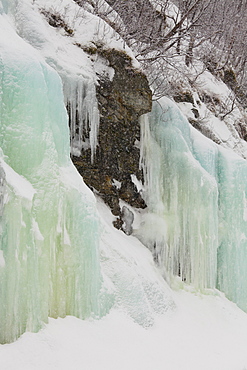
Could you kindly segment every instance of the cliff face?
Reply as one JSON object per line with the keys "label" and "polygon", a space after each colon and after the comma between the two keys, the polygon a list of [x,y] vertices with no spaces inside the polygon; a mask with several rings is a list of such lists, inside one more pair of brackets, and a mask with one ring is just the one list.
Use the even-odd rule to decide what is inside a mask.
{"label": "cliff face", "polygon": [[139,161],[140,157],[138,145],[140,137],[139,117],[143,114],[151,111],[152,99],[152,94],[146,76],[141,72],[132,66],[131,58],[123,52],[112,49],[104,50],[99,47],[96,51],[95,64],[101,60],[108,68],[108,73],[98,71],[99,83],[97,89],[97,94],[100,116],[99,134],[98,145],[93,163],[91,161],[91,149],[86,149],[82,150],[81,156],[77,157],[73,156],[72,159],[79,172],[82,174],[84,180],[89,187],[95,189],[110,207],[113,214],[119,217],[114,225],[119,228],[122,226],[121,211],[119,204],[119,198],[133,206],[139,208],[145,208],[145,203],[131,179],[131,175],[135,175],[138,180],[142,180],[142,173],[139,167]]}

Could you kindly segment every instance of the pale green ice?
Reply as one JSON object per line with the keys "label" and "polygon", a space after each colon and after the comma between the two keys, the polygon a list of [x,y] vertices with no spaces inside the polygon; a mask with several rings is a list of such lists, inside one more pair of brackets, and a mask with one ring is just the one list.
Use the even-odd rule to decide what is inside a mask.
{"label": "pale green ice", "polygon": [[[238,304],[240,308],[247,311],[247,162],[230,151],[222,148],[204,137],[190,126],[175,104],[164,98],[154,105],[152,113],[142,119],[141,123],[142,131],[142,161],[146,183],[146,199],[149,210],[154,216],[154,222],[158,222],[156,216],[164,220],[165,228],[157,230],[154,235],[146,230],[147,237],[143,240],[154,253],[168,278],[178,274],[184,282],[191,283],[202,291],[208,288],[217,288],[225,293],[228,298]],[[145,228],[153,228],[148,223]]]}
{"label": "pale green ice", "polygon": [[69,152],[69,134],[66,110],[63,103],[62,85],[57,73],[37,57],[31,48],[14,33],[7,23],[1,19],[1,27],[8,30],[8,40],[1,39],[0,48],[0,145],[2,149],[1,189],[0,284],[0,343],[11,342],[25,331],[37,331],[50,316],[54,317],[72,315],[82,318],[99,315],[98,301],[100,281],[98,250],[99,240],[99,225],[94,198],[83,182],[70,161]]}

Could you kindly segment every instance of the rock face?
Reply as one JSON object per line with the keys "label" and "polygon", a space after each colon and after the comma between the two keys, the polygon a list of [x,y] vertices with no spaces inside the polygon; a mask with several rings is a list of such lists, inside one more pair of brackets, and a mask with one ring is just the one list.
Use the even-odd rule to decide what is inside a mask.
{"label": "rock face", "polygon": [[132,206],[143,209],[146,205],[135,185],[131,179],[131,175],[135,175],[138,180],[142,181],[142,173],[139,167],[140,154],[138,144],[140,137],[139,117],[143,114],[151,111],[152,99],[152,94],[145,75],[138,70],[132,67],[131,58],[124,52],[113,49],[104,50],[100,48],[97,48],[95,59],[95,68],[97,72],[97,62],[107,66],[107,72],[100,70],[98,74],[99,80],[99,84],[97,88],[97,96],[100,114],[99,143],[93,163],[91,163],[91,149],[83,149],[80,157],[73,156],[72,159],[87,185],[98,192],[103,199],[110,207],[114,215],[118,217],[115,223],[116,228],[121,228],[123,223],[121,210],[119,204],[120,198]]}

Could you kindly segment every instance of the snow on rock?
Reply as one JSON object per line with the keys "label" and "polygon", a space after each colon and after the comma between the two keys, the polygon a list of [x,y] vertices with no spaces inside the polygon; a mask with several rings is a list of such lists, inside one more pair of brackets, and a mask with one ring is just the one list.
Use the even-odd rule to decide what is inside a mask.
{"label": "snow on rock", "polygon": [[244,158],[247,158],[247,143],[241,135],[241,125],[245,125],[245,113],[241,105],[234,100],[234,96],[232,92],[222,80],[218,79],[206,70],[198,74],[198,69],[203,69],[202,65],[190,69],[189,79],[194,80],[192,88],[184,79],[181,91],[191,94],[192,102],[177,102],[178,106],[192,125],[206,136],[217,143],[226,148],[233,150]]}

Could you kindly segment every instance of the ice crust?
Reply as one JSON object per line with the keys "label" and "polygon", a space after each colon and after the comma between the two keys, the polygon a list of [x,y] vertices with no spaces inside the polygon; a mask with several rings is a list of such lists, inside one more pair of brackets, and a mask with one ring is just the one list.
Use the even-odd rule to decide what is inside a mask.
{"label": "ice crust", "polygon": [[95,84],[92,80],[77,76],[77,78],[62,76],[63,82],[63,87],[65,103],[68,108],[70,128],[71,148],[72,155],[80,156],[82,149],[91,149],[91,160],[93,161],[98,141],[99,115],[98,105],[96,97],[96,93]]}

